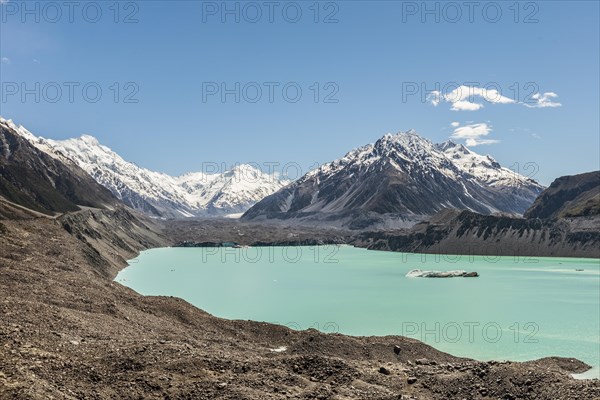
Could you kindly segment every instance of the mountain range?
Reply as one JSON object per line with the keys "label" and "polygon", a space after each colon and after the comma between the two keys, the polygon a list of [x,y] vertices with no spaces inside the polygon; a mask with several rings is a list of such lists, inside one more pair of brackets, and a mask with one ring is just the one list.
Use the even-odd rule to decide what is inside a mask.
{"label": "mountain range", "polygon": [[288,182],[273,174],[266,174],[251,165],[242,164],[222,173],[210,174],[197,172],[175,177],[143,168],[125,160],[109,148],[99,143],[97,139],[89,135],[84,135],[78,138],[59,141],[37,137],[22,126],[18,126],[10,120],[0,118],[0,126],[26,140],[39,151],[66,164],[88,173],[98,183],[109,190],[117,198],[127,205],[154,217],[171,218],[224,215],[241,213],[266,196],[285,186]]}
{"label": "mountain range", "polygon": [[[385,135],[374,143],[354,149],[338,160],[323,165],[292,183],[272,174],[267,174],[250,165],[237,165],[228,171],[216,174],[197,172],[175,177],[140,167],[124,159],[91,135],[65,140],[54,140],[38,137],[10,120],[0,118],[1,128],[31,145],[42,159],[60,162],[77,175],[89,174],[98,184],[110,191],[114,197],[129,206],[153,217],[172,218],[242,214],[244,220],[264,220],[360,229],[409,227],[445,209],[459,209],[485,214],[499,214],[522,215],[545,188],[533,180],[503,167],[489,155],[480,155],[462,145],[451,141],[435,144],[412,131]],[[111,203],[105,195],[97,197],[107,204]],[[80,201],[82,205],[96,203]]]}
{"label": "mountain range", "polygon": [[449,141],[439,144],[435,144],[412,131],[388,134],[375,142],[351,151],[341,158],[315,169],[294,182],[260,201],[243,215],[243,220],[292,220],[296,223],[322,223],[355,229],[370,227],[396,228],[413,226],[416,222],[429,218],[444,209],[464,209],[483,214],[501,213],[519,215],[526,211],[545,187],[533,180],[503,167],[490,156],[482,156],[460,144]]}
{"label": "mountain range", "polygon": [[[107,210],[112,216],[125,212],[123,202],[154,217],[172,218],[177,233],[184,241],[196,228],[205,233],[208,221],[182,221],[182,216],[205,215],[210,211],[241,210],[263,197],[246,212],[241,221],[215,220],[211,228],[230,238],[231,231],[245,225],[273,231],[278,243],[299,243],[287,234],[292,230],[309,228],[303,242],[342,242],[370,248],[424,253],[481,254],[483,250],[496,254],[525,254],[597,257],[597,245],[600,241],[597,224],[600,213],[600,171],[558,178],[545,190],[534,181],[500,166],[492,157],[479,155],[459,144],[448,142],[434,144],[411,131],[383,137],[375,143],[352,151],[343,158],[322,166],[286,186],[279,180],[279,190],[275,191],[268,176],[248,166],[241,166],[222,174],[193,173],[177,177],[156,173],[127,162],[89,135],[61,142],[40,138],[6,120],[0,120],[0,219],[26,219],[46,215],[64,219],[73,212],[87,208]],[[245,224],[245,220],[269,222],[269,224]],[[246,241],[254,245],[256,235],[252,234]],[[282,205],[272,211],[268,207]]]}

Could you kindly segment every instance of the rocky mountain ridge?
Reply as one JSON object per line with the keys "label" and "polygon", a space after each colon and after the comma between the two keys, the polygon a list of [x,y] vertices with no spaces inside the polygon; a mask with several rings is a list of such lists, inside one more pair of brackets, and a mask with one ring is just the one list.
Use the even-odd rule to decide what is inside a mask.
{"label": "rocky mountain ridge", "polygon": [[532,206],[524,215],[527,218],[552,218],[600,215],[600,171],[592,172],[570,176],[564,176],[556,179],[536,200]]}

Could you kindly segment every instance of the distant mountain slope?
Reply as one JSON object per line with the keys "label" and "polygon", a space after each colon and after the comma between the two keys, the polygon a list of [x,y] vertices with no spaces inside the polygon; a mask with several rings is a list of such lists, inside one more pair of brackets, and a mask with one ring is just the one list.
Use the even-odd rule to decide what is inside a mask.
{"label": "distant mountain slope", "polygon": [[436,145],[412,131],[393,135],[387,134],[376,142],[353,150],[340,159],[324,165],[258,203],[245,213],[243,218],[247,220],[276,219],[295,219],[338,224],[356,229],[389,223],[394,219],[398,227],[409,226],[446,208],[465,209],[484,214],[499,213],[522,214],[544,188],[536,182],[502,167],[489,156],[481,156],[452,141]]}
{"label": "distant mountain slope", "polygon": [[422,222],[407,230],[364,232],[356,236],[355,245],[372,249],[422,253],[441,254],[528,256],[556,256],[600,258],[600,242],[599,181],[600,175],[597,171],[578,175],[561,177],[555,180],[552,185],[539,196],[523,218],[483,215],[468,211],[446,210],[437,214],[427,221]]}
{"label": "distant mountain slope", "polygon": [[528,218],[553,218],[583,216],[600,214],[600,171],[586,173],[570,176],[564,176],[557,179],[541,194],[524,216]]}
{"label": "distant mountain slope", "polygon": [[18,128],[4,119],[0,119],[0,195],[12,203],[46,214],[79,210],[78,205],[99,208],[112,207],[118,203],[117,199],[106,189],[97,183],[84,171],[73,164],[68,164],[41,151],[24,138]]}
{"label": "distant mountain slope", "polygon": [[37,137],[21,126],[17,126],[11,121],[3,120],[39,150],[58,160],[76,165],[88,173],[99,183],[111,191],[115,196],[126,204],[151,216],[171,218],[242,213],[264,197],[276,191],[289,182],[272,175],[266,174],[249,165],[239,165],[220,174],[193,173],[177,177],[145,169],[125,160],[109,148],[99,143],[96,138],[86,135],[73,139],[59,141]]}

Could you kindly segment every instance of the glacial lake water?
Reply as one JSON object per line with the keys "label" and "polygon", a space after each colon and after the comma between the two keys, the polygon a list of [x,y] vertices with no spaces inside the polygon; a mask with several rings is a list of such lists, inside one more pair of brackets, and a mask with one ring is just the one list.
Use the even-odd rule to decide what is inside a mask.
{"label": "glacial lake water", "polygon": [[[206,248],[163,248],[144,251],[117,275],[116,281],[146,295],[177,296],[218,317],[276,323],[299,329],[315,328],[325,332],[338,332],[351,335],[402,335],[422,340],[436,348],[456,355],[483,360],[529,360],[553,355],[577,358],[593,366],[583,377],[600,379],[600,259],[523,257],[442,256],[373,251],[346,246],[306,247]],[[448,271],[457,269],[480,272],[478,278],[410,278],[405,275],[412,269]]]}

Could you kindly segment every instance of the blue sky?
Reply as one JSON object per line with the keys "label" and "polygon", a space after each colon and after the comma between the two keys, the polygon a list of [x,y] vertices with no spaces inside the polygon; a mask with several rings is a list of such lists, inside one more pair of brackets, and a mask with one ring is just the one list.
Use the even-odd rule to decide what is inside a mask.
{"label": "blue sky", "polygon": [[[1,115],[23,125],[37,135],[58,139],[91,134],[129,160],[154,170],[175,174],[204,169],[207,163],[270,162],[297,163],[304,168],[340,157],[350,149],[376,140],[385,133],[413,129],[436,143],[454,136],[458,142],[474,144],[473,151],[493,156],[503,164],[548,184],[557,176],[599,169],[599,69],[599,2],[591,1],[497,2],[477,2],[471,11],[462,3],[429,2],[424,10],[421,2],[368,1],[318,2],[274,2],[271,10],[264,2],[226,2],[233,14],[222,15],[224,3],[195,1],[77,2],[72,11],[59,2],[1,0],[0,57]],[[522,167],[533,162],[539,167],[533,172]],[[94,103],[97,88],[102,89],[102,97]],[[221,96],[222,85],[234,93]],[[235,8],[239,6],[239,22],[235,22]],[[239,102],[235,102],[237,81]]]}

